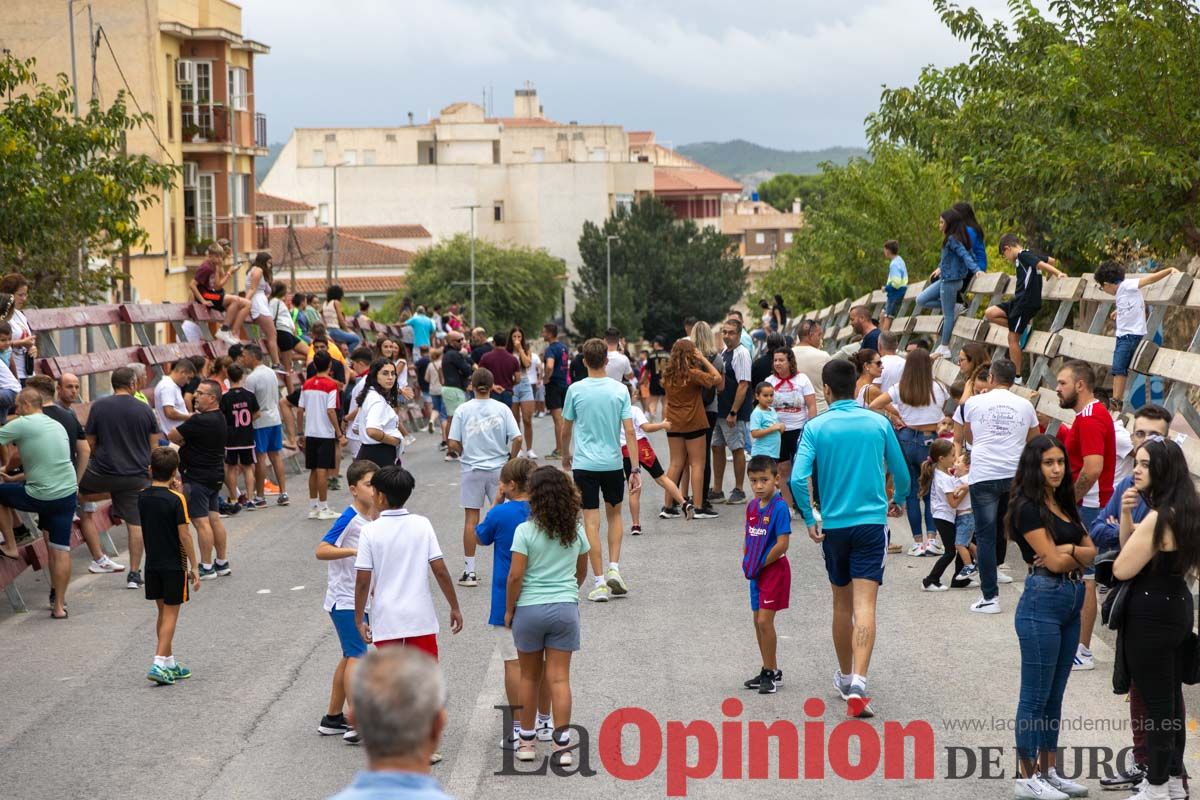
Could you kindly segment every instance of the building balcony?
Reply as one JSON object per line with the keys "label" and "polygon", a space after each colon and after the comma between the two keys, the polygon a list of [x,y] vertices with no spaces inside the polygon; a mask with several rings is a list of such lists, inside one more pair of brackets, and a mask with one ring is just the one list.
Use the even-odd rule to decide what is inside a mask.
{"label": "building balcony", "polygon": [[269,248],[269,231],[264,219],[260,217],[241,216],[235,219],[230,217],[186,217],[184,221],[185,235],[185,256],[202,257],[206,255],[208,246],[215,242],[226,240],[232,244],[236,235],[236,252],[248,252],[252,250],[264,250]]}
{"label": "building balcony", "polygon": [[248,111],[235,109],[219,104],[182,104],[181,109],[181,127],[184,150],[194,152],[232,152],[235,148],[248,151],[250,155],[265,156],[268,152],[266,116],[260,113],[252,114]]}
{"label": "building balcony", "polygon": [[184,144],[223,144],[231,142],[230,112],[224,105],[193,104],[182,104],[181,109],[182,118],[181,131]]}

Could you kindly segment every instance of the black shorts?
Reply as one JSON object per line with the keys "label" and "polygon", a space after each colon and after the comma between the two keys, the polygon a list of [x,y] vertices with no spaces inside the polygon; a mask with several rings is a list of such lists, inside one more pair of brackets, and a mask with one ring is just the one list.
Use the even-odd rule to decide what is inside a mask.
{"label": "black shorts", "polygon": [[624,497],[625,477],[622,470],[600,471],[576,470],[572,471],[574,480],[580,491],[583,508],[589,510],[599,509],[601,496],[606,504],[614,506],[620,504]]}
{"label": "black shorts", "polygon": [[779,456],[776,462],[788,462],[792,461],[796,452],[799,439],[803,429],[784,431],[781,435],[781,440]]}
{"label": "black shorts", "polygon": [[220,498],[219,494],[220,486],[212,487],[205,484],[185,481],[183,485],[183,493],[187,501],[187,510],[189,518],[193,520],[200,518],[206,518],[211,513],[218,513],[220,509]]}
{"label": "black shorts", "polygon": [[146,569],[143,575],[146,600],[162,600],[165,605],[181,605],[189,599],[189,593],[186,573],[181,570],[158,570]]}
{"label": "black shorts", "polygon": [[204,301],[205,305],[214,310],[220,311],[224,310],[223,302],[225,297],[225,292],[222,288],[221,290],[201,290],[201,296]]}
{"label": "black shorts", "polygon": [[309,470],[320,469],[334,469],[336,462],[337,439],[306,437],[305,442],[305,469]]}
{"label": "black shorts", "polygon": [[705,437],[711,429],[710,428],[686,432],[668,432],[667,434],[668,438],[680,438],[684,440],[688,440]]}
{"label": "black shorts", "polygon": [[244,448],[226,448],[225,453],[224,464],[231,466],[251,466],[255,464],[255,453],[254,446]]}
{"label": "black shorts", "polygon": [[[653,463],[649,465],[641,464],[643,470],[649,474],[652,479],[656,480],[664,474],[664,470],[661,465],[660,461],[656,457]],[[623,469],[626,480],[632,473],[632,466],[629,457],[623,457]]]}
{"label": "black shorts", "polygon": [[564,406],[567,387],[548,382],[545,386],[545,403],[548,410],[561,410]]}
{"label": "black shorts", "polygon": [[1018,304],[1013,300],[998,303],[998,307],[1006,313],[1009,331],[1013,333],[1022,334],[1031,323],[1032,319],[1040,309],[1040,306],[1034,307],[1024,303]]}
{"label": "black shorts", "polygon": [[281,330],[276,330],[276,341],[278,349],[281,353],[294,349],[300,340],[295,335],[290,332]]}

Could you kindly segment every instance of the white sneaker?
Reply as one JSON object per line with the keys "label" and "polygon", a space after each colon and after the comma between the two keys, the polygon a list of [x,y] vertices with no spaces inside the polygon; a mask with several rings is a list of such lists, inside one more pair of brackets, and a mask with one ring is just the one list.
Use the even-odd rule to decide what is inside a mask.
{"label": "white sneaker", "polygon": [[230,331],[221,329],[217,332],[215,337],[230,344],[239,344],[237,337],[233,336]]}
{"label": "white sneaker", "polygon": [[923,585],[923,590],[927,592],[941,592],[948,591],[949,587],[940,583],[934,583],[932,584],[927,584]]}
{"label": "white sneaker", "polygon": [[525,457],[532,459],[538,459],[539,457],[534,450],[531,449],[527,450]]}
{"label": "white sneaker", "polygon": [[102,554],[101,558],[91,562],[88,568],[89,572],[98,574],[103,573],[115,573],[124,571],[125,567],[109,558],[106,554]]}
{"label": "white sneaker", "polygon": [[[1155,786],[1150,784],[1144,779],[1137,787],[1138,792],[1127,800],[1170,800],[1170,798],[1175,797],[1170,790],[1170,780],[1165,784]],[[1182,790],[1182,779],[1176,779],[1179,781],[1178,788]],[[1182,799],[1187,797],[1186,793],[1178,796]]]}
{"label": "white sneaker", "polygon": [[1014,582],[1013,578],[1008,574],[998,571],[997,574],[997,584],[1010,584]]}
{"label": "white sneaker", "polygon": [[1094,656],[1091,651],[1085,650],[1080,644],[1073,658],[1072,671],[1089,671],[1095,669],[1095,661]]}
{"label": "white sneaker", "polygon": [[944,554],[944,548],[940,543],[932,541],[926,544],[926,552],[940,556]]}
{"label": "white sneaker", "polygon": [[540,741],[547,742],[551,741],[554,728],[553,723],[549,720],[544,721],[538,721],[535,728],[536,738]]}
{"label": "white sneaker", "polygon": [[1046,775],[1041,777],[1042,782],[1064,794],[1069,797],[1084,797],[1088,796],[1088,788],[1076,782],[1064,778],[1058,775],[1055,769],[1051,768]]}
{"label": "white sneaker", "polygon": [[998,597],[990,599],[985,599],[982,596],[969,607],[972,612],[986,614],[997,614],[1001,613]]}
{"label": "white sneaker", "polygon": [[940,345],[931,353],[931,357],[937,358],[938,357],[949,359],[951,357],[951,353],[949,349],[946,345]]}
{"label": "white sneaker", "polygon": [[321,508],[317,514],[316,519],[325,521],[338,519],[341,513],[331,508]]}
{"label": "white sneaker", "polygon": [[849,699],[849,694],[851,687],[851,680],[849,676],[845,676],[839,669],[835,671],[833,682],[836,690],[842,700],[845,701]]}
{"label": "white sneaker", "polygon": [[613,595],[624,595],[628,593],[628,589],[618,570],[610,568],[607,572],[605,577],[607,586],[611,589]]}
{"label": "white sneaker", "polygon": [[1015,780],[1013,797],[1022,800],[1066,800],[1069,796],[1055,788],[1045,781],[1040,774],[1036,774],[1031,778]]}
{"label": "white sneaker", "polygon": [[907,551],[907,556],[918,557],[924,557],[926,550],[924,544],[920,543],[914,543]]}
{"label": "white sneaker", "polygon": [[411,446],[417,442],[417,437],[411,434],[403,439],[405,446]]}
{"label": "white sneaker", "polygon": [[311,508],[307,515],[307,519],[318,519],[320,511],[319,508]]}
{"label": "white sneaker", "polygon": [[604,583],[593,588],[588,595],[588,600],[594,602],[608,602],[611,598],[612,593],[609,587]]}

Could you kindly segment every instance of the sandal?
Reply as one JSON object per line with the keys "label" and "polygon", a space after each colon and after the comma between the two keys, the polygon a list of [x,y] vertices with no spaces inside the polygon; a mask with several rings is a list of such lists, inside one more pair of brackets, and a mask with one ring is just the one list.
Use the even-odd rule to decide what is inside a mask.
{"label": "sandal", "polygon": [[64,607],[63,616],[56,616],[52,610],[50,613],[50,618],[56,620],[63,620],[68,619],[68,612]]}

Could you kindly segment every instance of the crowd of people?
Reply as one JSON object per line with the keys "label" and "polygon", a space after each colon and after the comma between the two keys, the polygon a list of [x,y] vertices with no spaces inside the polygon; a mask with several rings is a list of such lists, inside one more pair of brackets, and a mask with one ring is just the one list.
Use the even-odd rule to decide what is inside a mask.
{"label": "crowd of people", "polygon": [[[963,280],[986,265],[983,233],[969,205],[940,217],[946,241],[939,269],[917,303],[941,306],[945,319],[939,344],[913,339],[903,354],[891,327],[908,281],[898,242],[888,241],[888,302],[879,325],[865,306],[849,312],[858,339],[850,352],[828,354],[821,325],[810,319],[789,327],[783,299],[763,304],[762,328],[751,332],[735,309],[717,324],[687,318],[677,339],[659,336],[635,356],[617,328],[569,348],[553,322],[533,342],[520,327],[494,332],[465,327],[460,310],[404,304],[400,334],[368,338],[343,308],[341,287],[329,286],[324,300],[285,291],[265,253],[253,260],[244,297],[224,292],[231,273],[217,244],[191,284],[195,299],[224,315],[225,357],[178,359],[156,382],[141,363],[111,371],[111,388],[79,422],[80,380],[35,375],[36,339],[22,311],[29,283],[18,274],[0,279],[0,451],[0,555],[13,559],[32,534],[13,512],[33,512],[49,543],[52,619],[67,620],[71,531],[77,522],[92,557],[89,572],[119,574],[157,604],[156,645],[148,679],[168,686],[192,676],[171,649],[181,607],[202,582],[233,574],[226,518],[290,504],[285,458],[295,454],[308,473],[308,519],[332,523],[314,554],[329,567],[325,605],[342,649],[318,733],[366,744],[373,768],[427,772],[446,721],[437,669],[439,623],[429,574],[448,606],[452,633],[464,627],[456,589],[479,586],[478,547],[492,547],[489,620],[503,660],[505,696],[519,711],[499,745],[527,762],[547,743],[557,764],[572,764],[570,658],[581,648],[580,598],[602,605],[634,593],[621,571],[627,501],[631,535],[642,535],[643,470],[661,488],[660,519],[717,520],[717,505],[737,506],[759,666],[743,686],[766,695],[782,685],[775,616],[790,605],[792,523],[821,547],[833,605],[834,688],[855,716],[872,717],[867,684],[875,637],[876,598],[890,553],[935,559],[919,588],[932,593],[978,587],[971,612],[1000,614],[1009,542],[1015,542],[1028,569],[1014,615],[1021,662],[1016,741],[1022,772],[1013,789],[1017,798],[1084,796],[1087,788],[1058,774],[1055,759],[1064,691],[1071,672],[1097,666],[1090,645],[1103,596],[1106,624],[1118,631],[1113,685],[1130,693],[1136,765],[1109,782],[1135,788],[1143,800],[1184,796],[1182,683],[1194,673],[1193,599],[1184,580],[1200,569],[1199,502],[1166,408],[1137,408],[1131,433],[1114,423],[1092,365],[1067,360],[1055,375],[1057,398],[1074,420],[1047,436],[1048,423],[1019,392],[1021,347],[1041,298],[1040,273],[1058,274],[1054,261],[1004,236],[999,253],[1018,265],[1018,294],[985,314],[1010,329],[1010,358],[991,358],[987,348],[971,341],[958,352],[959,380],[947,387],[935,377],[936,359],[946,358]],[[402,461],[422,430],[459,468],[463,565],[456,581],[430,521],[405,509],[418,484]],[[1146,331],[1141,289],[1170,271],[1129,278],[1115,265],[1104,265],[1095,280],[1116,299],[1115,409],[1133,350]],[[128,529],[128,568],[102,552],[97,517],[99,498],[111,498],[108,516]],[[399,708],[421,729],[399,744],[383,741]],[[534,449],[534,419],[548,414],[554,432],[544,464]],[[344,470],[351,504],[342,511],[329,505]],[[912,542],[893,541],[889,520],[906,515]],[[344,796],[365,796],[381,778],[367,773]],[[665,469],[648,436],[666,432]],[[243,341],[247,325],[256,325],[264,343]]]}

